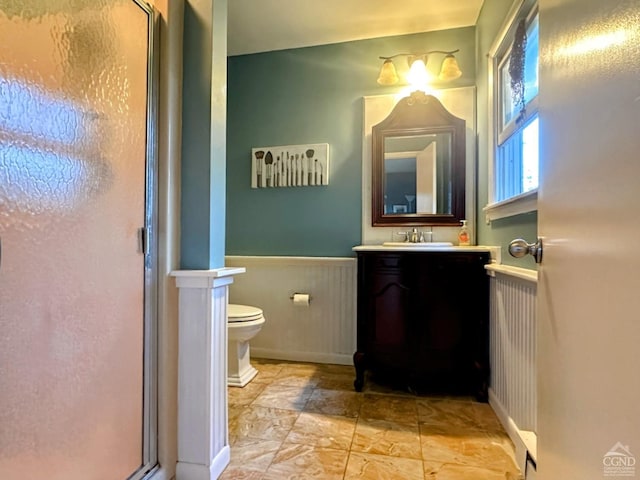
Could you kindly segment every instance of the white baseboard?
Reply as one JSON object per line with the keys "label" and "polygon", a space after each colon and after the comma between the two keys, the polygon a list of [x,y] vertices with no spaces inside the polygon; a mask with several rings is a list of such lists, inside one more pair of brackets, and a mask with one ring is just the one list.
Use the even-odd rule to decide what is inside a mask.
{"label": "white baseboard", "polygon": [[347,365],[353,365],[352,355],[347,355],[324,353],[293,351],[284,351],[260,348],[255,348],[251,345],[251,356],[254,358],[260,358],[282,360],[307,362],[328,364]]}
{"label": "white baseboard", "polygon": [[176,479],[193,480],[213,480],[218,479],[230,461],[230,448],[227,444],[219,451],[211,461],[210,466],[185,462],[178,462],[176,469]]}
{"label": "white baseboard", "polygon": [[489,403],[495,412],[502,425],[514,444],[516,453],[516,462],[521,471],[525,473],[527,458],[527,451],[532,459],[536,462],[537,448],[537,435],[533,432],[520,430],[510,417],[508,413],[491,388],[489,390]]}

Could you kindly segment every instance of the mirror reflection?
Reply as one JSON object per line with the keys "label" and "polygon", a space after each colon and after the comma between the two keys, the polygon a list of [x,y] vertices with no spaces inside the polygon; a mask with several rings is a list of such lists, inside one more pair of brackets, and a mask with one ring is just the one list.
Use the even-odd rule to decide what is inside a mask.
{"label": "mirror reflection", "polygon": [[465,218],[465,173],[466,168],[465,149],[465,120],[454,116],[435,97],[417,91],[399,101],[388,116],[381,122],[372,127],[372,226],[457,225]]}
{"label": "mirror reflection", "polygon": [[451,132],[435,134],[395,136],[384,137],[384,214],[396,215],[409,214],[451,214]]}

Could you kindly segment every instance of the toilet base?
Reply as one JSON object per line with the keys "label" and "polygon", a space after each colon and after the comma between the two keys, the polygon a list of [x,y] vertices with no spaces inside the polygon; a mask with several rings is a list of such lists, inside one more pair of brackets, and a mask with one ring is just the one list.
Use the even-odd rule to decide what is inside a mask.
{"label": "toilet base", "polygon": [[243,387],[249,383],[257,374],[258,370],[253,367],[250,363],[250,349],[248,341],[230,341],[228,347],[228,369],[227,382],[228,386]]}
{"label": "toilet base", "polygon": [[258,371],[257,369],[250,365],[248,369],[244,371],[242,375],[228,375],[227,382],[228,386],[239,387],[243,387],[246,385],[257,375]]}

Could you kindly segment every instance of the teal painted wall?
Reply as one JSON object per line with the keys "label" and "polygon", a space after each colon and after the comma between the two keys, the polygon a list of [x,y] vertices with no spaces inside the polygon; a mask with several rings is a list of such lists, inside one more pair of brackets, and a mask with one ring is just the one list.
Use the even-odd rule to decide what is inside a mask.
{"label": "teal painted wall", "polygon": [[[447,88],[475,85],[475,27],[464,28],[233,57],[228,59],[227,174],[226,254],[234,255],[352,256],[352,247],[361,243],[361,222],[363,96],[397,93],[402,87],[381,87],[375,82],[382,62],[378,57],[403,52],[418,52],[428,50],[461,50],[456,56],[463,73],[461,78],[448,83]],[[264,189],[250,189],[251,147],[293,145],[307,143],[328,143],[330,150],[330,185],[322,187],[299,187]],[[443,56],[434,54],[427,65],[436,74]]]}
{"label": "teal painted wall", "polygon": [[212,55],[213,61],[211,87],[212,94],[211,111],[211,130],[210,134],[211,148],[211,168],[209,198],[210,221],[209,230],[209,268],[218,268],[224,266],[226,231],[226,159],[227,93],[227,20],[228,4],[227,0],[213,0],[213,24]]}
{"label": "teal painted wall", "polygon": [[206,269],[224,267],[226,160],[225,140],[226,134],[226,46],[227,0],[188,0],[185,4],[183,51],[184,58],[183,77],[182,155],[181,170],[181,233],[180,264],[182,269]]}
{"label": "teal painted wall", "polygon": [[536,269],[536,264],[531,256],[524,259],[516,259],[510,256],[507,249],[509,242],[515,238],[523,238],[530,242],[534,242],[537,236],[537,212],[494,221],[488,226],[484,221],[485,216],[481,209],[488,203],[488,187],[487,183],[488,173],[489,130],[488,119],[488,64],[487,55],[499,31],[514,0],[485,0],[477,22],[476,29],[477,62],[476,66],[478,146],[478,186],[477,193],[478,217],[477,240],[479,244],[502,246],[502,263],[508,264],[525,268]]}
{"label": "teal painted wall", "polygon": [[180,263],[182,269],[208,268],[209,256],[209,239],[208,230],[210,222],[210,215],[208,198],[210,170],[209,156],[210,146],[210,90],[211,56],[200,52],[211,52],[211,29],[207,27],[207,8],[194,2],[186,1],[185,6],[183,49],[183,101],[181,169],[181,248]]}

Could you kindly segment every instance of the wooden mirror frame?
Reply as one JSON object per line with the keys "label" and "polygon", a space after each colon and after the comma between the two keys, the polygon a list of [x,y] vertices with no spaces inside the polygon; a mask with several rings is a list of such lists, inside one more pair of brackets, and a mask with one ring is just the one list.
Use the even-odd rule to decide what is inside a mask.
{"label": "wooden mirror frame", "polygon": [[[417,90],[410,95],[400,100],[385,120],[372,127],[372,226],[458,226],[465,217],[465,192],[466,158],[465,120],[457,117],[448,112],[437,98]],[[407,136],[435,134],[450,133],[452,141],[451,148],[452,155],[451,162],[451,214],[422,214],[418,213],[398,214],[384,214],[384,193],[385,171],[384,150],[385,138]]]}

